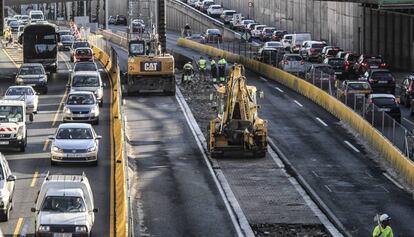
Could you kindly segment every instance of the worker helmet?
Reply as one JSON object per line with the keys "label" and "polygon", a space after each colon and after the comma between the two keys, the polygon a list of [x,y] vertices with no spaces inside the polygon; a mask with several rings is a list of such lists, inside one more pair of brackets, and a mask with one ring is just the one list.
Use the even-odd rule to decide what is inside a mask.
{"label": "worker helmet", "polygon": [[385,214],[385,213],[381,215],[379,220],[381,221],[379,222],[387,221],[391,220],[391,219],[388,214]]}

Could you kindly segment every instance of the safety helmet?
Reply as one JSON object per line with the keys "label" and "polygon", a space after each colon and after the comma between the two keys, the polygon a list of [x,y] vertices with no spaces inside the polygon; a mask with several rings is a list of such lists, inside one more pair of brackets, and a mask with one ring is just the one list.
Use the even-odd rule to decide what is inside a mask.
{"label": "safety helmet", "polygon": [[387,215],[389,214],[382,214],[379,219],[380,221],[381,222],[391,220],[391,218]]}

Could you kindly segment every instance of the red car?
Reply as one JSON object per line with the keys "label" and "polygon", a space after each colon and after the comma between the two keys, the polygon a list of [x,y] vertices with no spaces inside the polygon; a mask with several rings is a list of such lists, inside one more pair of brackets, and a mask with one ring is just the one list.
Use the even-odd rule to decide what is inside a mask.
{"label": "red car", "polygon": [[74,57],[74,61],[75,63],[80,62],[93,62],[93,53],[91,49],[90,48],[82,47],[83,48],[78,48],[75,50]]}
{"label": "red car", "polygon": [[387,64],[384,61],[381,56],[377,56],[361,55],[358,60],[354,65],[354,69],[355,73],[359,74],[363,74],[370,69],[385,69],[387,68]]}

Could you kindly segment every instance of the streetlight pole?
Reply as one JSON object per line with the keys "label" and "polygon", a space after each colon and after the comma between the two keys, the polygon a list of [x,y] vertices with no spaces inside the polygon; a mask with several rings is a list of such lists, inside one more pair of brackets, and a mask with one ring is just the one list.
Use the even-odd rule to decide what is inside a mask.
{"label": "streetlight pole", "polygon": [[108,5],[108,0],[104,0],[105,12],[104,16],[105,18],[105,22],[104,20],[105,24],[105,27],[104,27],[107,31],[108,29],[108,20],[109,16],[108,11],[109,13],[108,8],[109,8]]}

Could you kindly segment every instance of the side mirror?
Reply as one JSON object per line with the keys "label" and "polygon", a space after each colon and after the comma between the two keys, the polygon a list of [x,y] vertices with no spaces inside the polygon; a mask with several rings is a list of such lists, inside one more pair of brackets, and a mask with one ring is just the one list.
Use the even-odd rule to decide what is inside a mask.
{"label": "side mirror", "polygon": [[10,182],[15,181],[16,180],[16,176],[14,175],[10,175],[7,177],[7,181]]}
{"label": "side mirror", "polygon": [[102,136],[98,135],[99,136],[96,136],[97,141],[98,140],[102,139]]}
{"label": "side mirror", "polygon": [[94,208],[92,211],[95,213],[96,213],[100,210],[98,208]]}
{"label": "side mirror", "polygon": [[29,113],[29,121],[32,122],[33,122],[34,118],[34,116],[32,112],[30,115]]}
{"label": "side mirror", "polygon": [[35,207],[33,207],[29,210],[31,210],[31,212],[36,212],[37,211]]}
{"label": "side mirror", "polygon": [[54,140],[56,138],[52,135],[49,135],[48,138],[50,140]]}
{"label": "side mirror", "polygon": [[103,83],[103,87],[106,87],[108,85],[105,83]]}

